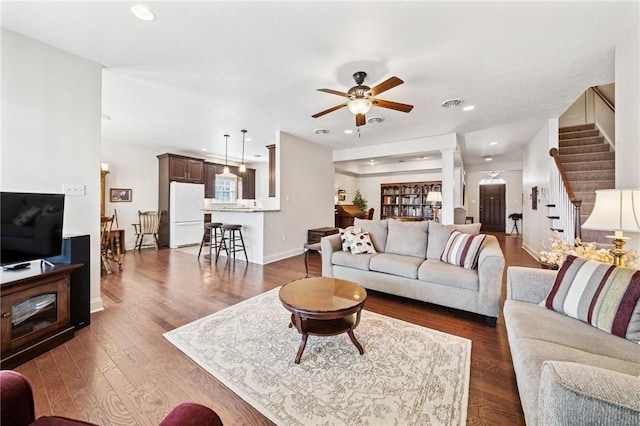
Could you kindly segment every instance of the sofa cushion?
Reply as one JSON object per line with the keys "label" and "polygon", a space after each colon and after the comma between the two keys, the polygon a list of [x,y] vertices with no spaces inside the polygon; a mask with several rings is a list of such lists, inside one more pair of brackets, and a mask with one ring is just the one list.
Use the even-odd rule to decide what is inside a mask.
{"label": "sofa cushion", "polygon": [[368,271],[369,269],[370,259],[376,255],[372,254],[353,255],[349,252],[337,251],[333,253],[331,260],[333,265],[348,267],[361,270]]}
{"label": "sofa cushion", "polygon": [[447,242],[452,231],[457,231],[469,234],[476,234],[480,233],[481,223],[455,225],[444,225],[430,220],[428,232],[427,259],[434,260],[439,260],[445,248]]}
{"label": "sofa cushion", "polygon": [[354,223],[354,227],[362,229],[362,232],[369,232],[370,237],[375,249],[378,253],[385,252],[386,243],[388,231],[388,219],[380,220],[367,220],[355,218]]}
{"label": "sofa cushion", "polygon": [[392,219],[388,221],[388,234],[386,243],[385,252],[395,254],[406,255],[415,257],[426,258],[428,231],[429,221],[404,221]]}
{"label": "sofa cushion", "polygon": [[381,272],[413,279],[416,279],[418,275],[418,267],[424,262],[423,258],[387,253],[381,253],[371,259],[369,267],[371,271]]}
{"label": "sofa cushion", "polygon": [[545,301],[545,306],[550,309],[590,324],[604,331],[640,343],[640,271],[576,257],[568,256],[558,273],[554,284]]}
{"label": "sofa cushion", "polygon": [[638,374],[640,374],[640,345],[634,342],[620,338],[591,326],[583,322],[548,309],[537,304],[513,300],[506,300],[503,309],[509,340],[515,342],[521,339],[528,339],[545,341],[592,354],[607,357],[638,363]]}
{"label": "sofa cushion", "polygon": [[418,269],[418,279],[422,281],[472,290],[478,290],[479,286],[479,280],[477,270],[466,269],[437,260],[425,260]]}
{"label": "sofa cushion", "polygon": [[457,231],[453,231],[450,235],[442,254],[440,260],[447,263],[469,269],[476,269],[479,255],[482,245],[487,235],[481,234],[474,235],[472,234],[467,234]]}
{"label": "sofa cushion", "polygon": [[372,254],[376,254],[376,251],[372,243],[368,232],[362,232],[360,233],[355,233],[351,239],[350,237],[350,249],[352,254],[366,254],[364,253]]}

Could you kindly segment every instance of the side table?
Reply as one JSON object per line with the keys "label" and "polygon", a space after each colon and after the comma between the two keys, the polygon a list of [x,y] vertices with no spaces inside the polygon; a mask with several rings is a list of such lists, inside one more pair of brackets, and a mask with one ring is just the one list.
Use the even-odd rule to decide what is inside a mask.
{"label": "side table", "polygon": [[308,257],[309,251],[314,251],[318,253],[321,253],[321,244],[320,242],[317,242],[313,243],[307,243],[304,245],[305,253],[304,252],[305,272],[306,270],[305,278],[308,278],[309,274],[308,269]]}

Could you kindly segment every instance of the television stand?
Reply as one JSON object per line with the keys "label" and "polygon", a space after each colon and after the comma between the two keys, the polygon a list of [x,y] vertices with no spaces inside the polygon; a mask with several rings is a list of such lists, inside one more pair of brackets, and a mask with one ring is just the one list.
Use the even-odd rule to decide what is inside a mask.
{"label": "television stand", "polygon": [[0,369],[11,369],[33,358],[74,337],[74,329],[70,320],[70,276],[72,272],[82,267],[82,264],[65,264],[41,269],[36,266],[44,264],[38,260],[29,263],[27,267],[6,271],[0,271],[0,328],[1,352]]}

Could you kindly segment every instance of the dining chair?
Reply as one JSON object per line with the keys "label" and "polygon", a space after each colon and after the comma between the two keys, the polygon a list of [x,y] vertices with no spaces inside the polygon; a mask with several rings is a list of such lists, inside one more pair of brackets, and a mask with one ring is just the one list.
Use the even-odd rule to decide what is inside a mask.
{"label": "dining chair", "polygon": [[155,249],[159,250],[159,239],[158,235],[161,218],[161,211],[143,211],[145,212],[138,211],[139,219],[139,223],[133,225],[136,238],[134,248],[136,248],[140,251],[142,246],[143,240],[145,236],[151,236],[153,237]]}
{"label": "dining chair", "polygon": [[106,217],[102,215],[101,220],[100,247],[101,263],[107,273],[110,275],[111,271],[109,263],[112,257],[111,246],[111,231],[113,224],[114,216]]}

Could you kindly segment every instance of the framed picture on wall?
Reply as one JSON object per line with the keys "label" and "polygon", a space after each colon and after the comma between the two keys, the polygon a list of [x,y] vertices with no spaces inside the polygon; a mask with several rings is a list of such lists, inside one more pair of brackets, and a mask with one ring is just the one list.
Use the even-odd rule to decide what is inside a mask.
{"label": "framed picture on wall", "polygon": [[531,196],[532,210],[537,210],[537,206],[538,190],[537,186],[533,186],[532,189]]}
{"label": "framed picture on wall", "polygon": [[118,188],[110,188],[110,202],[132,202],[132,189]]}

